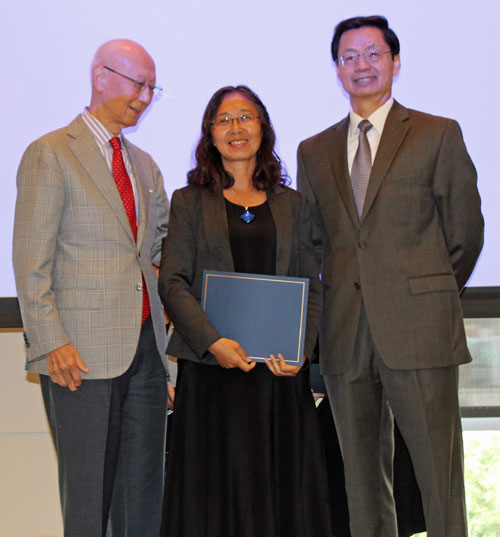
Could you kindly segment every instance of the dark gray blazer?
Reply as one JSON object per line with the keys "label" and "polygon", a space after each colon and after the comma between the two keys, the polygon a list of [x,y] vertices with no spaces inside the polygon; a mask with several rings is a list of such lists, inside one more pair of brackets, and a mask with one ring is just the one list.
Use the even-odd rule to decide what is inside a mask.
{"label": "dark gray blazer", "polygon": [[373,166],[362,216],[358,219],[350,183],[347,160],[347,138],[349,117],[301,143],[298,150],[298,187],[305,195],[311,207],[316,235],[319,239],[324,291],[324,311],[320,331],[322,374],[342,373],[346,370],[353,352],[361,304],[363,300],[375,345],[384,363],[392,369],[413,369],[457,365],[471,360],[466,344],[459,293],[467,281],[474,267],[483,243],[483,224],[475,169],[464,144],[460,128],[455,121],[409,110],[394,102],[387,119]]}
{"label": "dark gray blazer", "polygon": [[[224,335],[217,332],[201,308],[200,304],[203,270],[235,271],[230,246],[225,204],[223,193],[213,193],[204,187],[187,186],[172,193],[169,233],[163,242],[159,281],[159,292],[166,310],[175,325],[175,330],[168,347],[168,353],[176,357],[204,363],[217,364],[215,358],[207,352],[209,346]],[[276,275],[308,277],[310,281],[305,347],[305,354],[310,358],[316,342],[321,309],[321,289],[318,278],[318,269],[312,243],[312,224],[306,200],[298,192],[286,187],[278,186],[267,195],[270,208],[276,229]]]}

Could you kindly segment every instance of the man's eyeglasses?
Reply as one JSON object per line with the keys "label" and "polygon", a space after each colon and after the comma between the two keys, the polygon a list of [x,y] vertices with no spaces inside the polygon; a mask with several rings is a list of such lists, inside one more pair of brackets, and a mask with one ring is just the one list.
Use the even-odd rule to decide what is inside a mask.
{"label": "man's eyeglasses", "polygon": [[132,78],[117,71],[107,66],[102,66],[106,69],[111,72],[116,74],[129,81],[133,84],[135,89],[138,94],[142,93],[145,87],[149,88],[153,95],[153,97],[157,98],[161,97],[163,90],[164,89],[151,83],[142,82]]}
{"label": "man's eyeglasses", "polygon": [[383,55],[393,53],[390,51],[379,52],[375,51],[365,53],[357,54],[351,54],[344,56],[340,56],[337,60],[341,67],[351,67],[358,63],[359,59],[362,57],[364,61],[370,64],[375,64],[381,61]]}
{"label": "man's eyeglasses", "polygon": [[221,116],[212,121],[210,125],[221,128],[225,128],[232,125],[233,121],[237,121],[238,123],[243,125],[245,124],[249,124],[261,117],[251,113],[242,113],[235,117],[225,116]]}

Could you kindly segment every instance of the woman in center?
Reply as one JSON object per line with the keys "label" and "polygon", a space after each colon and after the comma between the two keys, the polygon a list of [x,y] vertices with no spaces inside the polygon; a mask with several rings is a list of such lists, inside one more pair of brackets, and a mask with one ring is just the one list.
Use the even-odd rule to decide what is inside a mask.
{"label": "woman in center", "polygon": [[188,186],[174,192],[171,204],[169,233],[164,242],[159,281],[160,296],[175,328],[167,353],[178,358],[179,368],[175,401],[175,409],[167,471],[163,537],[330,537],[332,533],[323,450],[319,436],[314,402],[310,388],[307,359],[302,367],[285,364],[282,356],[270,356],[266,363],[253,363],[238,342],[227,338],[216,330],[200,306],[203,269],[310,278],[305,345],[305,357],[311,357],[315,345],[321,309],[321,290],[311,236],[312,225],[306,202],[299,193],[287,187],[287,177],[274,150],[275,136],[266,108],[256,94],[246,86],[220,88],[211,98],[203,115],[201,136],[195,153],[197,166],[188,173]]}

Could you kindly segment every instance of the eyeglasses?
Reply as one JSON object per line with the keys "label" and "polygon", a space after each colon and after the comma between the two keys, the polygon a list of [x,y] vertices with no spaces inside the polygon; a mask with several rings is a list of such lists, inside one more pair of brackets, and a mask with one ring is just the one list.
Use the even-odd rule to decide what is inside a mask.
{"label": "eyeglasses", "polygon": [[364,61],[370,64],[375,64],[382,60],[383,55],[392,53],[392,51],[376,52],[378,51],[372,51],[366,53],[356,54],[352,54],[345,56],[340,56],[337,61],[343,67],[351,67],[358,63],[359,59],[362,57]]}
{"label": "eyeglasses", "polygon": [[104,68],[113,73],[116,74],[129,81],[133,84],[135,89],[138,94],[142,93],[145,87],[149,88],[153,95],[153,97],[157,98],[161,97],[163,90],[164,89],[151,83],[143,82],[139,81],[121,73],[107,66],[103,66]]}
{"label": "eyeglasses", "polygon": [[232,125],[233,121],[237,121],[241,125],[249,124],[261,117],[251,113],[242,113],[235,117],[225,116],[218,117],[210,123],[213,126],[221,128],[226,128]]}

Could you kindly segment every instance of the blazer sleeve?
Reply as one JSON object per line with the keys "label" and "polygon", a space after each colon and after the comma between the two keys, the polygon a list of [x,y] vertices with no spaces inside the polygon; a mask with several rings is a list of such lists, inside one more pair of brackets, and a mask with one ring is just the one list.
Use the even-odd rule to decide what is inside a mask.
{"label": "blazer sleeve", "polygon": [[459,290],[463,288],[472,273],[483,244],[484,223],[480,208],[481,202],[477,186],[477,174],[474,166],[467,152],[460,127],[456,121],[449,121],[445,129],[436,161],[433,188],[433,193],[441,219],[447,246]]}
{"label": "blazer sleeve", "polygon": [[183,190],[177,190],[172,194],[169,228],[169,232],[163,243],[159,277],[159,293],[166,311],[173,323],[177,332],[196,355],[201,359],[206,352],[209,346],[222,337],[220,333],[214,328],[193,292],[193,286],[197,271],[197,244],[199,239],[197,235],[195,222],[196,218],[192,205],[188,206],[185,199]]}
{"label": "blazer sleeve", "polygon": [[314,250],[313,237],[313,223],[308,201],[304,196],[301,196],[301,204],[298,218],[299,252],[299,276],[309,278],[309,287],[308,306],[304,352],[308,359],[312,357],[317,340],[322,309],[322,288],[319,278],[319,262]]}
{"label": "blazer sleeve", "polygon": [[17,290],[26,338],[28,359],[32,360],[44,356],[49,352],[71,342],[60,319],[52,287],[52,270],[64,200],[64,192],[63,175],[57,155],[47,140],[39,140],[32,143],[23,155],[17,174],[17,193],[13,239],[13,261]]}
{"label": "blazer sleeve", "polygon": [[169,218],[169,203],[165,192],[162,174],[154,161],[152,161],[154,183],[155,187],[157,213],[157,218],[155,234],[151,254],[152,262],[159,265],[160,263],[162,244],[163,238],[167,235]]}
{"label": "blazer sleeve", "polygon": [[315,253],[319,264],[321,263],[322,255],[323,234],[318,207],[307,171],[304,154],[304,144],[302,143],[298,146],[297,157],[297,190],[301,192],[305,197],[309,205],[312,226],[311,231],[311,238]]}

